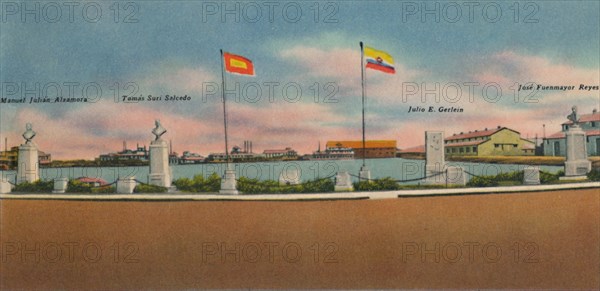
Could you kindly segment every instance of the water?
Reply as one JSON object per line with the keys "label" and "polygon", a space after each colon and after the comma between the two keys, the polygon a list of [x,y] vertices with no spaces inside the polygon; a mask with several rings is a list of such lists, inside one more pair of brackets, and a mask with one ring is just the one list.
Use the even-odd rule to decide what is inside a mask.
{"label": "water", "polygon": [[[332,176],[339,171],[347,171],[352,175],[357,175],[362,164],[362,160],[337,160],[335,161],[287,161],[231,164],[236,169],[237,177],[241,176],[263,180],[278,180],[282,171],[291,172],[296,169],[300,176],[300,180],[305,181]],[[53,168],[42,168],[40,174],[41,180],[50,180],[63,177],[69,178],[88,177],[102,178],[110,183],[121,177],[135,176],[139,181],[146,182],[149,171],[149,166],[139,167],[87,167]],[[425,160],[412,160],[397,158],[390,158],[386,159],[374,159],[366,160],[366,165],[370,169],[372,178],[390,177],[397,180],[406,180],[419,178],[424,176]],[[479,175],[495,175],[499,173],[511,172],[523,170],[526,165],[472,163],[462,162],[447,162],[451,166],[461,166],[467,171]],[[202,175],[208,178],[213,172],[222,175],[226,164],[193,164],[191,165],[172,165],[173,180],[185,177],[191,178],[195,175]],[[16,171],[0,171],[1,178],[15,181]],[[540,166],[540,170],[554,173],[563,169],[563,166]],[[420,181],[412,181],[405,184],[416,184]],[[471,179],[469,174],[466,179]]]}

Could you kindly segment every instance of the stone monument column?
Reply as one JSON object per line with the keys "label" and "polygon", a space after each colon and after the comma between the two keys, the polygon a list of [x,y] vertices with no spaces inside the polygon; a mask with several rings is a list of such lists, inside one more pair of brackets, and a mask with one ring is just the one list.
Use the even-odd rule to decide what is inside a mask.
{"label": "stone monument column", "polygon": [[425,152],[426,156],[425,171],[425,177],[429,177],[425,180],[425,183],[430,184],[446,184],[446,175],[444,174],[439,175],[431,177],[430,176],[441,173],[445,172],[445,160],[444,137],[444,131],[425,131]]}
{"label": "stone monument column", "polygon": [[159,119],[154,122],[156,126],[152,132],[155,136],[155,140],[151,142],[149,149],[150,155],[150,166],[148,180],[149,184],[169,188],[171,185],[171,170],[169,166],[169,150],[168,143],[160,138],[167,130],[161,126]]}
{"label": "stone monument column", "polygon": [[236,173],[232,163],[227,163],[226,165],[226,169],[224,175],[221,180],[221,185],[219,193],[221,194],[232,195],[238,195],[239,191],[237,189]]}
{"label": "stone monument column", "polygon": [[38,150],[36,145],[32,141],[36,134],[32,129],[32,125],[30,123],[26,123],[26,130],[23,135],[26,141],[25,143],[19,146],[18,158],[17,173],[17,184],[25,182],[31,183],[39,180],[39,167]]}
{"label": "stone monument column", "polygon": [[591,163],[587,158],[586,135],[579,125],[579,119],[577,115],[577,107],[573,105],[572,114],[566,117],[573,122],[565,134],[566,136],[566,150],[565,173],[565,177],[561,177],[566,180],[579,179],[587,179],[586,175],[591,171]]}

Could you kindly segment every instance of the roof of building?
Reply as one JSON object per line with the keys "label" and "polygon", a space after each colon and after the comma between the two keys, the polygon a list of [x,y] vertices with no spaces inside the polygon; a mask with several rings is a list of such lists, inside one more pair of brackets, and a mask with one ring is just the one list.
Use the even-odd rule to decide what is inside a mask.
{"label": "roof of building", "polygon": [[81,177],[76,179],[79,181],[85,183],[99,183],[100,185],[104,185],[108,184],[107,181],[104,180],[100,178],[85,177]]}
{"label": "roof of building", "polygon": [[[396,148],[396,140],[366,140],[365,143],[365,148]],[[363,146],[362,141],[328,141],[326,145],[327,148],[334,147],[362,148]]]}
{"label": "roof of building", "polygon": [[478,145],[482,143],[487,142],[487,140],[480,140],[476,141],[472,141],[455,143],[450,143],[443,145],[446,147],[454,147],[469,146]]}
{"label": "roof of building", "polygon": [[477,130],[470,132],[472,131],[465,133],[455,134],[444,139],[447,141],[452,140],[466,139],[469,138],[482,137],[489,136],[495,134],[495,133],[504,129],[507,129],[517,133],[520,134],[519,132],[509,128],[505,127],[498,126],[498,127],[491,129],[486,128],[483,130]]}
{"label": "roof of building", "polygon": [[[592,112],[594,113],[586,114],[582,114],[579,119],[579,122],[585,122],[600,121],[600,112]],[[572,121],[568,121],[561,124],[564,125],[572,124]]]}
{"label": "roof of building", "polygon": [[[558,139],[565,138],[565,132],[560,131],[560,132],[555,133],[545,138],[548,139]],[[596,136],[600,135],[600,130],[586,130],[588,131],[584,131],[587,137],[588,136]]]}

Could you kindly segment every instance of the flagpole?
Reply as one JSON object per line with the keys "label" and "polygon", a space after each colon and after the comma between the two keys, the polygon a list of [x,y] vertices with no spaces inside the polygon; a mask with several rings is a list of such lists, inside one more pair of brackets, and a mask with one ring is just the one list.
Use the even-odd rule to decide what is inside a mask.
{"label": "flagpole", "polygon": [[229,169],[229,163],[228,142],[227,120],[226,101],[225,92],[224,61],[223,51],[224,50],[220,49],[221,58],[222,76],[222,93],[223,111],[224,125],[225,143],[226,165],[226,169]]}
{"label": "flagpole", "polygon": [[364,54],[363,43],[361,40],[360,44],[361,54],[361,75],[362,97],[362,148],[363,168],[365,165],[365,158],[366,154],[365,149],[366,148],[365,143],[365,77],[364,58]]}

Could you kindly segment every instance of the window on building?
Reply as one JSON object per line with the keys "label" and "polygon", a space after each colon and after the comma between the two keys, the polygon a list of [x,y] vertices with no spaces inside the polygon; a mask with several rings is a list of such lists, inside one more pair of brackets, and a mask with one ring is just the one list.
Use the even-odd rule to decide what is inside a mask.
{"label": "window on building", "polygon": [[472,151],[475,153],[477,152],[477,147],[473,147]]}
{"label": "window on building", "polygon": [[513,148],[517,148],[518,145],[517,144],[513,144]]}
{"label": "window on building", "polygon": [[494,144],[494,147],[497,148],[501,145],[498,144]]}
{"label": "window on building", "polygon": [[594,127],[596,127],[596,122],[591,122],[591,126]]}
{"label": "window on building", "polygon": [[466,149],[467,154],[468,153],[470,153],[470,149],[472,148],[468,147]]}
{"label": "window on building", "polygon": [[464,148],[461,147],[459,151],[461,152],[459,153],[464,153]]}

